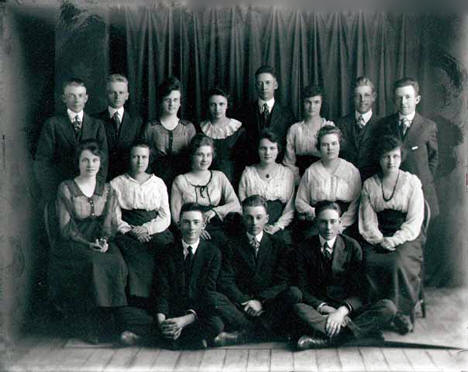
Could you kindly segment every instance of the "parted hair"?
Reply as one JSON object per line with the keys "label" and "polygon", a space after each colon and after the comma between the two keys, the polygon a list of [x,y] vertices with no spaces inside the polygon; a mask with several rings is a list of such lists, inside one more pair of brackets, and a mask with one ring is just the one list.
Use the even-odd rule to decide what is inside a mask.
{"label": "parted hair", "polygon": [[403,162],[406,157],[406,151],[401,140],[395,136],[391,135],[385,135],[381,137],[376,141],[375,154],[377,161],[381,159],[383,155],[395,149],[399,148],[401,153],[401,161]]}
{"label": "parted hair", "polygon": [[326,200],[322,200],[322,201],[317,202],[314,207],[315,207],[315,212],[316,216],[319,216],[322,211],[329,209],[337,211],[339,216],[341,216],[342,212],[340,207],[338,203],[331,201]]}
{"label": "parted hair", "polygon": [[265,208],[265,211],[267,211],[267,202],[265,198],[257,194],[248,197],[242,201],[242,208],[253,207],[261,206]]}
{"label": "parted hair", "polygon": [[64,92],[66,87],[69,86],[81,86],[85,88],[87,88],[85,83],[82,79],[74,77],[69,77],[71,78],[67,78],[62,84],[62,92]]}
{"label": "parted hair", "polygon": [[416,96],[419,95],[419,91],[420,89],[419,84],[414,78],[408,77],[404,77],[404,78],[397,80],[393,85],[393,91],[395,94],[396,89],[399,88],[407,86],[411,86],[414,88]]}
{"label": "parted hair", "polygon": [[272,75],[275,79],[277,79],[277,75],[276,75],[275,71],[272,66],[268,65],[262,65],[257,69],[255,73],[255,77],[263,73],[267,73]]}
{"label": "parted hair", "polygon": [[105,160],[105,155],[102,149],[96,140],[92,139],[87,139],[82,141],[77,145],[77,146],[75,150],[75,154],[74,158],[76,166],[79,167],[79,160],[82,153],[87,150],[91,152],[92,154],[97,156],[100,158],[101,162]]}
{"label": "parted hair", "polygon": [[128,80],[124,75],[115,73],[117,74],[112,74],[107,77],[106,82],[107,84],[115,82],[122,82],[127,84],[128,86]]}
{"label": "parted hair", "polygon": [[182,95],[182,85],[180,81],[176,77],[172,76],[162,82],[158,87],[158,96],[160,100],[167,96],[173,91],[180,91]]}
{"label": "parted hair", "polygon": [[325,135],[333,134],[337,134],[338,139],[341,146],[342,138],[342,134],[341,130],[337,127],[333,125],[326,125],[321,128],[320,129],[317,134],[317,142],[316,147],[320,152],[321,140]]}
{"label": "parted hair", "polygon": [[201,213],[203,216],[203,210],[202,206],[197,203],[193,202],[189,202],[183,204],[180,211],[180,219],[182,219],[182,216],[184,212],[188,212],[197,211]]}
{"label": "parted hair", "polygon": [[188,148],[188,156],[190,160],[192,159],[198,149],[203,146],[209,146],[212,148],[213,154],[213,161],[215,157],[215,148],[213,139],[209,137],[202,133],[197,133],[192,139]]}

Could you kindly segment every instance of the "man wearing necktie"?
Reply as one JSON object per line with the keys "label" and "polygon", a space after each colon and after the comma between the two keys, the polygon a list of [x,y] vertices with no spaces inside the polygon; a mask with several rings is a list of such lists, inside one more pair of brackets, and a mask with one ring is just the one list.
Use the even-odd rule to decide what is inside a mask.
{"label": "man wearing necktie", "polygon": [[295,330],[297,339],[297,346],[299,350],[337,345],[353,339],[365,337],[375,337],[382,339],[381,329],[391,322],[397,309],[391,300],[383,299],[374,304],[367,304],[363,302],[367,296],[363,289],[365,285],[362,266],[362,253],[361,248],[355,240],[339,233],[341,229],[341,211],[339,206],[336,202],[322,201],[315,205],[319,235],[309,238],[298,247],[295,265],[297,272],[297,284],[302,293],[302,302],[294,305],[297,326]]}
{"label": "man wearing necktie", "polygon": [[392,135],[401,139],[407,157],[401,163],[401,169],[417,175],[423,186],[424,197],[428,201],[431,211],[431,217],[432,219],[439,214],[438,200],[434,180],[438,164],[438,150],[437,127],[435,123],[419,114],[416,109],[421,100],[421,96],[419,93],[419,84],[413,78],[404,78],[394,82],[394,95],[395,105],[398,112],[382,119],[378,124],[378,130],[379,136],[388,135]]}
{"label": "man wearing necktie", "polygon": [[375,132],[377,121],[376,116],[373,111],[373,107],[377,96],[374,85],[368,77],[362,76],[357,78],[354,84],[353,95],[353,102],[354,110],[349,114],[336,120],[336,125],[341,129],[343,138],[339,156],[350,162],[358,168],[363,181],[377,172],[378,166],[372,153],[376,136]]}
{"label": "man wearing necktie", "polygon": [[141,118],[135,115],[131,115],[124,107],[129,98],[128,81],[126,77],[119,74],[112,74],[107,78],[106,91],[106,96],[108,105],[106,109],[95,116],[103,122],[106,132],[107,141],[109,152],[109,162],[108,181],[124,173],[128,170],[131,145],[142,138],[143,124]]}
{"label": "man wearing necktie", "polygon": [[218,285],[218,295],[215,300],[217,312],[225,323],[226,332],[221,333],[214,341],[215,346],[222,346],[242,343],[254,339],[264,339],[276,333],[286,333],[287,319],[291,311],[291,304],[301,301],[299,290],[289,287],[289,276],[288,271],[289,253],[287,247],[278,239],[264,231],[268,218],[265,199],[258,195],[253,195],[243,200],[243,215],[246,232],[229,240],[227,245],[223,251],[223,264]]}
{"label": "man wearing necktie", "polygon": [[[235,117],[242,122],[246,132],[246,136],[249,140],[245,164],[249,165],[257,162],[257,147],[260,133],[263,129],[268,128],[272,130],[280,139],[283,149],[285,144],[287,131],[291,125],[295,122],[295,118],[291,111],[288,107],[282,106],[275,98],[275,93],[279,86],[276,74],[273,68],[267,65],[263,65],[256,70],[255,75],[255,88],[257,95],[257,99],[244,107]],[[282,160],[282,154],[280,154],[278,161]]]}
{"label": "man wearing necktie", "polygon": [[[75,159],[75,150],[80,141],[92,139],[97,141],[107,158],[107,144],[105,130],[101,122],[87,115],[84,111],[88,98],[86,86],[82,80],[77,78],[72,78],[64,81],[62,99],[66,106],[66,114],[53,116],[46,121],[41,130],[34,162],[34,172],[41,189],[43,202],[55,200],[58,184],[66,179],[70,179],[76,176],[77,166]],[[98,180],[105,181],[107,170],[107,162],[102,162],[98,175]]]}
{"label": "man wearing necktie", "polygon": [[161,253],[158,259],[155,277],[155,294],[151,304],[148,309],[138,308],[125,308],[121,310],[121,317],[120,322],[122,329],[119,342],[127,346],[154,339],[164,347],[173,349],[188,348],[205,348],[223,329],[223,323],[214,313],[210,306],[208,301],[210,293],[215,291],[221,264],[221,253],[218,248],[208,241],[200,239],[200,235],[205,226],[203,211],[197,203],[187,203],[182,206],[180,214],[179,228],[182,236],[180,240],[169,244]]}

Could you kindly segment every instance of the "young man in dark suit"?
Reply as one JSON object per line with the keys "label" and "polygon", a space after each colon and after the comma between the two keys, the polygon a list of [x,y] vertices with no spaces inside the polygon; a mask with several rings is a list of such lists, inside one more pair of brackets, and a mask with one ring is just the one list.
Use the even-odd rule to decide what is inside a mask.
{"label": "young man in dark suit", "polygon": [[406,158],[401,165],[401,169],[417,175],[422,182],[424,195],[429,204],[431,211],[431,218],[436,217],[439,213],[438,199],[435,188],[434,179],[438,164],[438,151],[437,128],[435,123],[417,113],[416,108],[421,99],[419,92],[419,85],[417,81],[411,78],[404,78],[394,82],[394,96],[395,102],[398,112],[382,119],[378,124],[379,136],[389,134],[401,139],[406,154]]}
{"label": "young man in dark suit", "polygon": [[103,121],[106,133],[109,155],[109,166],[107,179],[110,180],[127,171],[129,166],[129,153],[132,145],[142,137],[142,119],[137,116],[131,116],[124,106],[129,97],[128,86],[128,81],[125,76],[118,74],[113,74],[108,77],[106,86],[108,106],[105,110],[96,115],[97,118]]}
{"label": "young man in dark suit", "polygon": [[351,339],[366,337],[383,337],[379,330],[391,322],[396,312],[396,308],[392,301],[385,299],[370,305],[364,305],[363,300],[366,296],[362,265],[362,252],[358,243],[353,239],[339,233],[341,228],[340,207],[336,202],[322,201],[315,205],[319,235],[304,241],[298,248],[296,257],[297,285],[302,292],[303,302],[294,305],[294,312],[297,319],[296,334],[300,337],[297,342],[297,348],[301,350],[341,344]]}
{"label": "young man in dark suit", "polygon": [[369,78],[363,76],[357,78],[354,87],[353,95],[354,111],[346,116],[340,118],[336,121],[336,125],[341,129],[343,137],[340,153],[340,157],[354,164],[359,170],[363,181],[377,172],[378,168],[378,163],[376,162],[372,153],[376,136],[375,129],[378,121],[373,112],[373,106],[377,95],[375,89],[374,85]]}
{"label": "young man in dark suit", "polygon": [[120,312],[120,323],[124,330],[120,336],[120,342],[125,345],[132,345],[145,338],[154,338],[163,345],[172,349],[187,348],[197,349],[206,347],[208,342],[221,332],[223,328],[223,322],[209,311],[208,302],[209,294],[215,291],[221,264],[221,254],[218,248],[206,240],[201,240],[200,235],[205,227],[205,222],[202,209],[198,204],[192,203],[183,204],[181,209],[179,226],[182,237],[179,241],[169,244],[157,261],[154,302],[149,309],[139,308],[122,308]]}
{"label": "young man in dark suit", "polygon": [[[66,114],[54,116],[48,119],[42,128],[35,157],[34,166],[35,175],[41,189],[43,201],[50,201],[55,199],[58,185],[62,181],[73,178],[78,173],[78,166],[75,162],[75,149],[80,141],[91,139],[96,140],[107,158],[107,144],[105,130],[100,121],[89,116],[83,111],[88,99],[86,87],[83,81],[75,77],[66,81],[63,85],[63,92],[62,99],[66,106]],[[98,175],[98,180],[105,181],[107,172],[107,160],[101,166]]]}
{"label": "young man in dark suit", "polygon": [[301,298],[298,290],[288,287],[289,281],[289,253],[286,246],[279,240],[265,232],[264,228],[268,221],[266,202],[263,198],[254,194],[243,201],[243,214],[246,230],[237,237],[229,240],[227,246],[223,251],[223,266],[218,283],[218,295],[214,301],[215,310],[225,323],[226,329],[230,331],[219,334],[214,341],[215,346],[243,343],[256,337],[263,339],[276,333],[285,333],[286,321],[291,309],[291,304],[299,302]]}
{"label": "young man in dark suit", "polygon": [[[270,128],[281,139],[282,148],[285,148],[286,135],[289,128],[295,121],[295,117],[289,108],[280,105],[275,99],[275,92],[278,88],[278,80],[272,67],[267,65],[262,65],[255,73],[255,86],[258,98],[253,102],[250,103],[239,113],[238,118],[243,124],[246,130],[246,138],[248,138],[248,151],[246,161],[247,165],[254,164],[257,160],[257,146],[259,138],[259,133],[266,128]],[[280,155],[279,161],[282,159]]]}

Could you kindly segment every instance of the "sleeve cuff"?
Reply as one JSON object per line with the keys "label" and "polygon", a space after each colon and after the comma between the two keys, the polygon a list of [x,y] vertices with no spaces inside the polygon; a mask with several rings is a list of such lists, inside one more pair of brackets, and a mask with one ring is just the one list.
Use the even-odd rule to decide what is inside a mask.
{"label": "sleeve cuff", "polygon": [[190,309],[186,311],[187,316],[189,314],[193,314],[195,318],[195,319],[199,319],[198,318],[196,311],[192,309]]}
{"label": "sleeve cuff", "polygon": [[328,304],[324,302],[323,302],[319,304],[316,309],[319,313],[321,313],[321,309]]}

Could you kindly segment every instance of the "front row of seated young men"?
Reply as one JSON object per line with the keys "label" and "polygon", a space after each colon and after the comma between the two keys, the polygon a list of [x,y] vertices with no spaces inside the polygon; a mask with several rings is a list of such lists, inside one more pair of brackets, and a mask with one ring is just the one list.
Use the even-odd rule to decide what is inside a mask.
{"label": "front row of seated young men", "polygon": [[369,337],[382,339],[381,329],[390,324],[397,310],[392,301],[384,299],[372,304],[366,303],[365,286],[362,274],[362,250],[356,241],[339,233],[341,222],[339,204],[326,201],[316,205],[319,234],[303,242],[295,253],[287,252],[275,237],[262,232],[268,220],[265,200],[257,195],[246,198],[242,204],[245,230],[225,247],[219,247],[199,238],[205,224],[202,209],[195,203],[186,204],[182,207],[179,224],[182,238],[167,246],[158,263],[153,302],[148,307],[127,307],[122,315],[120,342],[125,345],[155,341],[160,345],[172,348],[203,348],[209,346],[222,346],[269,339],[276,336],[287,336],[295,342],[298,349],[315,348],[341,344],[350,340]]}

